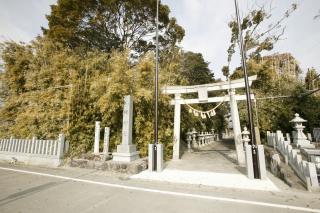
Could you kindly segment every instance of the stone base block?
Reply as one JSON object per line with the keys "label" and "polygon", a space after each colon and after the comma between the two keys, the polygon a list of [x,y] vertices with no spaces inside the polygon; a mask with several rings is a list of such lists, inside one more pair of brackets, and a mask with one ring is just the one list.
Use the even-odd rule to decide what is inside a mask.
{"label": "stone base block", "polygon": [[315,147],[315,145],[313,144],[297,144],[297,147],[302,148],[314,149]]}
{"label": "stone base block", "polygon": [[299,140],[296,139],[294,142],[295,143],[297,147],[302,148],[315,148],[315,145],[314,144],[310,144],[312,143],[308,140],[301,139]]}
{"label": "stone base block", "polygon": [[148,171],[151,172],[155,169],[153,169],[154,159],[154,144],[149,144],[148,149]]}
{"label": "stone base block", "polygon": [[109,152],[105,152],[107,153],[100,153],[100,157],[102,161],[106,161],[111,159],[111,154],[113,153]]}
{"label": "stone base block", "polygon": [[264,147],[265,146],[261,145],[256,146],[258,147],[258,160],[260,175],[260,179],[264,180],[267,179],[266,165],[265,160]]}
{"label": "stone base block", "polygon": [[159,144],[155,145],[157,146],[157,172],[161,172],[162,171],[164,166],[163,153],[163,144]]}
{"label": "stone base block", "polygon": [[198,149],[197,148],[199,147],[197,142],[192,142],[192,148]]}
{"label": "stone base block", "polygon": [[245,147],[245,151],[246,165],[247,177],[250,179],[254,179],[253,162],[252,156],[252,152],[251,145],[246,145]]}
{"label": "stone base block", "polygon": [[117,146],[117,153],[132,153],[136,152],[136,145],[130,144],[132,145],[121,145],[123,144]]}
{"label": "stone base block", "polygon": [[125,153],[120,153],[116,152],[112,154],[113,156],[113,161],[124,162],[131,162],[140,158],[139,156],[139,152],[135,151],[137,152]]}

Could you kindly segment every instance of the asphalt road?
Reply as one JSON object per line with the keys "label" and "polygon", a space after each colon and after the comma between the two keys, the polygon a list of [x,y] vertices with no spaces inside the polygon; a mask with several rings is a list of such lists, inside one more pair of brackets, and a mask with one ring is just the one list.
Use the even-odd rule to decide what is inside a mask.
{"label": "asphalt road", "polygon": [[75,212],[97,212],[142,213],[157,212],[174,213],[181,212],[185,213],[198,212],[235,212],[239,213],[244,212],[308,212],[320,212],[320,193],[313,193],[293,191],[273,192],[249,191],[211,187],[196,186],[132,180],[127,177],[122,175],[110,174],[93,170],[64,168],[52,169],[35,167],[19,166],[20,165],[10,166],[7,164],[0,164],[0,213],[12,212],[16,213],[37,212],[45,213],[58,212],[66,212],[70,213]]}

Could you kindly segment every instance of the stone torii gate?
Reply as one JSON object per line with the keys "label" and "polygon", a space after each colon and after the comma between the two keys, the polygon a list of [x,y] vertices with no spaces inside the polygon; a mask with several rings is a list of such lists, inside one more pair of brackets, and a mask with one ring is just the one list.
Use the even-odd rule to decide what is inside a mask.
{"label": "stone torii gate", "polygon": [[[232,81],[190,86],[167,86],[162,89],[162,93],[170,95],[174,95],[174,100],[171,101],[171,105],[174,105],[175,108],[174,113],[174,127],[173,150],[173,159],[175,160],[180,159],[180,135],[181,105],[184,104],[217,103],[229,101],[233,128],[235,145],[237,154],[238,164],[243,166],[245,163],[245,157],[241,137],[241,129],[238,110],[237,101],[246,100],[246,95],[236,95],[235,89],[240,88],[244,88],[245,84],[244,79],[231,80]],[[221,97],[208,97],[208,91],[218,91],[220,90],[228,90],[228,95]],[[180,96],[183,94],[187,94],[189,93],[198,93],[198,98],[194,99],[184,99]],[[257,79],[257,75],[249,77],[249,85],[251,86],[252,82]],[[251,93],[251,99],[254,99],[254,95]]]}

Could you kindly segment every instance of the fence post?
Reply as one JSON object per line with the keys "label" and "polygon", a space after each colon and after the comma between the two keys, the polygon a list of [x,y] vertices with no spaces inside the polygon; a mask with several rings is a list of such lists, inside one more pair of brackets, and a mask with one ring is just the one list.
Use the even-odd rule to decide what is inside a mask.
{"label": "fence post", "polygon": [[110,133],[110,129],[109,127],[105,127],[104,134],[104,141],[103,152],[104,154],[108,154],[109,152],[109,143]]}
{"label": "fence post", "polygon": [[4,151],[6,151],[6,139],[3,139],[2,146],[1,150]]}
{"label": "fence post", "polygon": [[45,155],[45,146],[46,148],[45,140],[41,140],[42,145],[40,153],[43,155]]}
{"label": "fence post", "polygon": [[17,139],[13,139],[13,145],[12,152],[16,152],[17,144]]}
{"label": "fence post", "polygon": [[274,149],[275,151],[276,149],[276,133],[272,133],[272,145]]}
{"label": "fence post", "polygon": [[271,146],[270,145],[270,131],[267,131],[266,133],[267,145]]}
{"label": "fence post", "polygon": [[257,145],[258,147],[258,161],[260,173],[260,179],[265,179],[267,178],[266,165],[265,161],[264,146],[262,145]]}
{"label": "fence post", "polygon": [[291,141],[290,134],[288,133],[286,133],[286,139],[289,143],[290,145]]}
{"label": "fence post", "polygon": [[65,141],[64,134],[59,134],[58,141],[58,151],[57,155],[59,159],[63,158],[64,152],[64,143]]}
{"label": "fence post", "polygon": [[98,155],[99,154],[99,150],[100,134],[100,121],[96,121],[95,126],[95,131],[94,146],[94,154]]}
{"label": "fence post", "polygon": [[2,151],[2,147],[4,142],[4,140],[0,139],[0,151]]}
{"label": "fence post", "polygon": [[64,143],[65,143],[64,148],[64,154],[68,152],[69,151],[69,147],[70,145],[68,140],[65,140]]}
{"label": "fence post", "polygon": [[53,143],[54,147],[53,154],[55,157],[57,154],[57,150],[58,142],[56,139]]}
{"label": "fence post", "polygon": [[19,154],[21,147],[21,139],[17,139],[17,147],[16,152],[18,152]]}
{"label": "fence post", "polygon": [[31,152],[29,153],[34,154],[35,147],[36,143],[35,145],[36,141],[36,137],[33,137],[32,139],[31,148]]}
{"label": "fence post", "polygon": [[245,149],[246,165],[247,177],[250,179],[254,179],[253,167],[252,156],[252,150],[251,145],[245,145]]}
{"label": "fence post", "polygon": [[9,140],[8,152],[11,152],[12,151],[13,141],[13,136],[11,136]]}
{"label": "fence post", "polygon": [[30,140],[29,139],[25,139],[25,143],[26,143],[24,150],[24,153],[29,153],[29,148],[30,144],[29,146]]}
{"label": "fence post", "polygon": [[48,155],[49,153],[49,140],[42,140],[45,141],[46,146],[45,147],[45,155]]}
{"label": "fence post", "polygon": [[318,181],[316,167],[314,163],[308,162],[307,161],[307,166],[309,174],[308,174],[310,178],[311,186],[314,188],[319,187],[319,183]]}

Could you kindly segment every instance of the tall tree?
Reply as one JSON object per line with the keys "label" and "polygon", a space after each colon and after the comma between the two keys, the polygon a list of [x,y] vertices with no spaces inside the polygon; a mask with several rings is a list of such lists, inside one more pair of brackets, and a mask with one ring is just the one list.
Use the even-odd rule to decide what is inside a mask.
{"label": "tall tree", "polygon": [[[4,104],[0,111],[0,134],[13,135],[17,137],[30,137],[34,135],[40,137],[48,136],[50,137],[55,136],[67,126],[68,105],[66,104],[69,100],[69,93],[64,92],[67,88],[59,87],[68,84],[69,74],[71,67],[65,68],[65,64],[69,64],[67,59],[68,53],[62,50],[57,46],[54,46],[45,42],[34,42],[28,45],[10,42],[5,44],[5,48],[2,53],[2,57],[4,64],[4,73],[1,82],[3,85],[2,95]],[[74,62],[79,61],[75,58]]]}
{"label": "tall tree", "polygon": [[[156,0],[132,0],[128,1],[124,0],[58,0],[57,5],[51,5],[51,14],[47,16],[49,29],[43,29],[44,34],[53,40],[58,41],[72,48],[80,47],[88,49],[98,49],[109,53],[113,49],[130,49],[138,53],[145,52],[154,46],[156,7]],[[160,4],[159,15],[159,26],[160,34],[159,41],[162,47],[172,46],[181,41],[184,36],[184,30],[177,22],[175,18],[169,18],[170,9],[167,5]]]}
{"label": "tall tree", "polygon": [[[246,57],[251,58],[261,58],[261,51],[269,51],[273,49],[275,43],[279,41],[284,34],[285,28],[282,24],[285,19],[289,17],[291,13],[297,9],[297,4],[292,4],[290,9],[287,10],[284,14],[278,21],[269,23],[271,22],[269,20],[272,16],[271,12],[267,10],[264,6],[252,10],[247,13],[242,19],[241,25],[241,29],[243,33],[244,39],[244,46]],[[237,22],[235,18],[229,22],[229,27],[231,31],[231,38],[230,45],[227,51],[228,53],[228,62],[230,62],[235,51],[235,47],[239,41],[239,30]],[[267,25],[267,27],[264,26]]]}
{"label": "tall tree", "polygon": [[186,80],[188,84],[193,85],[210,83],[214,81],[214,75],[208,67],[209,63],[205,61],[201,53],[188,52],[184,52],[182,56],[182,75]]}
{"label": "tall tree", "polygon": [[[10,80],[5,82],[7,85],[7,95],[15,95],[23,93],[26,89],[25,86],[26,80],[26,76],[30,69],[30,59],[32,58],[32,54],[30,46],[13,42],[9,42],[2,45],[8,47],[3,49],[2,54],[2,58],[4,62],[5,60],[4,68],[6,71],[4,72],[5,78]],[[4,95],[5,89],[0,92]]]}
{"label": "tall tree", "polygon": [[[92,139],[94,132],[94,124],[96,120],[100,120],[103,126],[107,126],[111,128],[110,142],[111,150],[121,141],[121,136],[123,101],[123,95],[132,94],[134,98],[134,115],[133,138],[139,149],[142,156],[147,155],[147,147],[153,136],[153,107],[154,97],[153,92],[154,70],[155,66],[153,52],[148,53],[141,57],[133,64],[129,56],[129,51],[114,51],[110,53],[104,53],[100,51],[90,51],[84,56],[80,55],[71,49],[66,48],[62,45],[44,37],[39,38],[28,45],[12,43],[5,44],[2,56],[4,63],[4,72],[0,76],[0,93],[4,103],[0,110],[0,138],[13,136],[22,138],[36,136],[40,138],[54,138],[61,132],[66,133],[66,138],[70,143],[71,155],[77,155],[91,150],[93,144]],[[201,54],[188,52],[184,54],[177,46],[170,54],[163,56],[160,65],[161,69],[160,82],[160,87],[167,85],[208,83],[213,81],[213,76]],[[172,148],[173,109],[170,105],[170,97],[162,94],[159,100],[160,108],[159,115],[159,141],[163,143],[166,148],[166,157],[170,156]],[[184,113],[181,125],[183,131],[192,127],[211,129],[212,123],[209,119],[205,121],[188,113],[186,108],[183,108]]]}

